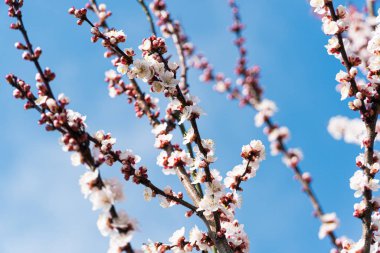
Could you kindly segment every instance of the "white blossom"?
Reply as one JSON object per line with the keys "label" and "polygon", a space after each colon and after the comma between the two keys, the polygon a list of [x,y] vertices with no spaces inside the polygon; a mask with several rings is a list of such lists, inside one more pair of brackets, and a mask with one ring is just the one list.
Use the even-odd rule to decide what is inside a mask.
{"label": "white blossom", "polygon": [[339,223],[339,221],[336,215],[336,213],[327,213],[329,214],[324,214],[324,215],[320,217],[322,224],[320,227],[319,233],[318,235],[320,239],[322,239],[327,235],[332,232],[338,227]]}
{"label": "white blossom", "polygon": [[88,171],[82,175],[79,181],[79,182],[81,189],[82,194],[87,198],[93,191],[93,189],[97,180],[99,176],[99,174],[98,170],[94,170],[96,171]]}
{"label": "white blossom", "polygon": [[379,180],[375,179],[369,179],[362,170],[357,170],[354,175],[350,178],[350,187],[351,189],[356,191],[354,195],[356,198],[361,197],[365,190],[377,191],[380,187],[379,184]]}

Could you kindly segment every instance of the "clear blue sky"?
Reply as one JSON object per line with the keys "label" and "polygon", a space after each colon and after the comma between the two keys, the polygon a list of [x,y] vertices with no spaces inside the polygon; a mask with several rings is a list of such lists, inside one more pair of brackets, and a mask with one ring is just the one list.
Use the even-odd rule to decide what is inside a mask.
{"label": "clear blue sky", "polygon": [[[289,146],[302,148],[305,158],[301,165],[303,169],[311,172],[314,177],[313,184],[326,212],[336,211],[342,223],[337,233],[357,240],[361,232],[360,222],[352,217],[354,198],[348,182],[355,169],[355,156],[361,151],[359,147],[334,141],[326,129],[329,118],[338,114],[355,117],[355,113],[349,113],[346,104],[335,91],[335,74],[341,67],[335,59],[327,55],[324,46],[329,38],[322,34],[319,20],[312,16],[307,0],[293,1],[241,0],[242,18],[247,27],[244,32],[247,37],[250,62],[262,66],[262,80],[266,97],[275,100],[280,110],[274,119],[290,128],[292,134]],[[38,113],[22,110],[22,103],[12,98],[12,89],[0,80],[0,141],[1,174],[0,179],[0,253],[40,252],[70,253],[89,252],[106,252],[108,240],[100,235],[96,227],[97,213],[92,212],[90,203],[81,196],[77,179],[85,171],[83,167],[72,168],[68,154],[61,152],[57,133],[47,133],[37,124]],[[181,191],[175,177],[163,177],[155,162],[158,151],[153,148],[153,137],[145,119],[135,119],[132,106],[123,98],[109,99],[103,73],[112,66],[102,55],[104,50],[99,44],[91,44],[88,26],[78,27],[72,17],[67,14],[67,9],[74,4],[80,8],[86,1],[65,1],[27,0],[24,7],[26,25],[34,45],[43,48],[42,64],[52,68],[58,75],[52,86],[56,93],[63,92],[72,99],[72,108],[86,115],[90,132],[100,129],[112,132],[117,139],[119,148],[131,148],[143,158],[142,162],[149,167],[152,179],[162,186],[169,184]],[[268,156],[256,177],[245,185],[243,208],[236,215],[245,226],[251,240],[251,252],[307,252],[311,253],[328,252],[330,245],[328,240],[320,241],[317,236],[320,223],[312,217],[312,208],[289,169],[285,168],[280,158]],[[210,87],[199,82],[197,72],[192,69],[190,81],[192,93],[199,96],[207,115],[200,120],[200,128],[203,136],[216,141],[218,160],[215,166],[224,173],[239,162],[240,147],[253,139],[262,139],[268,144],[262,130],[253,127],[254,112],[248,108],[240,109],[235,103],[226,101],[225,96],[214,93]],[[200,51],[204,52],[216,68],[232,77],[237,55],[232,43],[233,37],[227,29],[231,22],[231,13],[225,0],[168,0],[170,11],[184,24],[187,33]],[[137,246],[147,239],[166,241],[172,232],[185,224],[189,230],[196,219],[185,220],[182,208],[161,209],[157,201],[145,203],[142,197],[142,187],[126,184],[127,201],[120,205],[139,221],[140,227],[133,244]],[[9,21],[5,5],[0,4],[0,76],[14,72],[33,84],[35,71],[31,64],[21,60],[20,52],[13,48],[14,41],[22,39],[19,33],[8,29]],[[127,45],[135,47],[149,32],[144,15],[134,0],[105,2],[114,14],[108,21],[114,26],[128,34]],[[103,173],[108,177],[120,175],[119,167],[105,168]]]}

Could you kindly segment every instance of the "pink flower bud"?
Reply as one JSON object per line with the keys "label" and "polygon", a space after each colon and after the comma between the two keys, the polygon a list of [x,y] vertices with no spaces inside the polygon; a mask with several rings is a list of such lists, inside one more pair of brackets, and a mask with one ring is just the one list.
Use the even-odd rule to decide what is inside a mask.
{"label": "pink flower bud", "polygon": [[75,7],[72,7],[68,9],[68,13],[72,15],[74,15],[75,11]]}
{"label": "pink flower bud", "polygon": [[35,58],[36,56],[38,58],[42,53],[42,49],[39,47],[37,47],[34,51]]}

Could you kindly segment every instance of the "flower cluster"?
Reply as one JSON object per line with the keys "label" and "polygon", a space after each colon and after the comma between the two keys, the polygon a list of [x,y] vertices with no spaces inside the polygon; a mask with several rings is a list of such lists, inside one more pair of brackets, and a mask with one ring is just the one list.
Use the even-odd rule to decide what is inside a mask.
{"label": "flower cluster", "polygon": [[325,237],[329,234],[333,232],[337,228],[339,224],[339,220],[336,215],[336,213],[330,213],[322,215],[320,219],[321,219],[322,224],[320,228],[318,236],[321,239]]}
{"label": "flower cluster", "polygon": [[[123,248],[127,247],[132,238],[136,226],[133,221],[129,219],[127,215],[124,211],[116,212],[114,204],[123,200],[124,196],[121,185],[116,179],[106,180],[102,180],[97,167],[104,162],[111,165],[113,161],[109,154],[115,141],[109,134],[106,134],[102,131],[98,131],[94,139],[96,143],[93,148],[93,152],[90,151],[89,144],[89,136],[87,132],[85,123],[86,117],[72,110],[66,108],[70,100],[62,94],[58,96],[58,100],[45,94],[40,87],[46,87],[46,85],[37,85],[39,88],[39,99],[34,96],[29,86],[23,81],[12,75],[8,75],[7,78],[11,85],[15,87],[15,97],[28,100],[28,108],[33,108],[37,110],[42,114],[39,123],[45,125],[47,130],[57,130],[61,132],[62,136],[60,140],[64,151],[68,151],[72,152],[71,159],[73,165],[77,166],[81,164],[86,164],[89,169],[80,179],[81,190],[85,197],[89,199],[92,204],[94,210],[102,210],[102,214],[99,216],[98,225],[101,234],[105,236],[110,236],[110,247],[109,252],[118,252]],[[104,154],[103,156],[99,155],[96,158],[96,154]]]}
{"label": "flower cluster", "polygon": [[347,49],[349,55],[353,55],[361,60],[362,63],[359,67],[363,74],[366,75],[368,71],[368,62],[371,55],[370,54],[367,49],[368,42],[372,37],[373,27],[375,24],[375,18],[371,16],[368,16],[361,12],[356,8],[356,7],[352,6],[348,8],[348,17],[347,17],[349,25],[346,35],[346,40],[349,45],[346,49]]}
{"label": "flower cluster", "polygon": [[[355,192],[354,196],[357,198],[361,197],[366,190],[375,191],[376,191],[380,188],[379,181],[379,180],[371,178],[367,178],[369,177],[361,170],[357,170],[354,174],[350,179],[350,188],[355,191]],[[379,171],[380,165],[379,163],[375,163],[371,165],[367,165],[363,163],[364,161],[362,160],[363,156],[362,155],[357,158],[357,163],[358,167],[363,168],[367,168],[367,166],[371,166],[369,168],[372,173],[375,174]],[[378,159],[378,157],[375,158]]]}
{"label": "flower cluster", "polygon": [[[340,6],[335,10],[331,1],[326,2],[322,1],[317,5],[312,0],[310,3],[318,13],[322,15],[323,29],[326,34],[331,36],[326,47],[328,53],[334,56],[344,63],[346,70],[340,70],[336,77],[336,81],[339,83],[338,88],[341,94],[341,99],[343,100],[349,97],[354,97],[353,101],[349,102],[350,109],[355,110],[359,110],[363,114],[370,113],[372,103],[377,95],[378,84],[376,84],[379,67],[377,54],[380,53],[378,46],[378,40],[376,33],[372,34],[372,27],[376,24],[372,17],[365,21],[363,16],[359,14],[353,8],[350,15],[344,6]],[[358,73],[356,66],[361,66],[370,83],[359,80],[355,80]],[[360,45],[352,45],[351,41],[356,41]],[[347,30],[347,39],[342,35]]]}
{"label": "flower cluster", "polygon": [[[359,168],[350,179],[350,186],[355,192],[354,197],[364,197],[361,202],[354,205],[354,216],[360,218],[364,225],[370,223],[376,207],[372,202],[372,193],[380,188],[379,181],[375,177],[379,170],[378,155],[374,150],[374,142],[376,138],[379,89],[378,85],[380,65],[380,44],[379,27],[375,26],[380,22],[370,15],[367,19],[364,14],[360,14],[354,9],[347,11],[343,5],[335,9],[332,1],[311,0],[309,4],[322,16],[323,28],[324,33],[333,36],[328,40],[327,52],[340,60],[345,67],[345,71],[341,70],[335,77],[341,94],[341,100],[352,98],[348,105],[351,110],[360,112],[362,123],[357,120],[350,120],[344,117],[331,118],[328,129],[334,138],[339,139],[343,138],[346,142],[359,144],[365,149],[365,153],[358,156],[355,163]],[[377,228],[363,229],[363,239],[357,243],[348,242],[342,243],[343,252],[358,252],[362,250],[366,252],[377,252],[378,242],[371,239]],[[363,75],[367,77],[368,82],[358,77],[357,65],[361,68]]]}
{"label": "flower cluster", "polygon": [[133,236],[133,231],[135,230],[136,226],[135,222],[129,218],[125,211],[115,212],[113,205],[118,202],[122,201],[124,197],[121,184],[117,179],[105,180],[101,181],[98,170],[86,172],[80,179],[81,190],[85,197],[89,199],[93,206],[93,210],[102,210],[102,212],[99,216],[97,223],[100,233],[104,236],[110,236],[110,247],[108,252],[119,252],[129,244]]}
{"label": "flower cluster", "polygon": [[[374,211],[371,217],[371,226],[370,224],[371,232],[371,237],[372,241],[369,250],[368,248],[368,252],[372,253],[376,253],[379,252],[380,248],[379,237],[380,236],[379,231],[380,225],[379,200],[378,198],[374,198],[372,202],[374,206]],[[354,241],[347,238],[341,238],[340,241],[341,246],[342,250],[341,249],[340,253],[350,253],[363,252],[363,251],[365,247],[365,241],[362,237],[358,242],[354,242]],[[365,210],[365,207],[363,207],[362,212],[366,211]]]}
{"label": "flower cluster", "polygon": [[[346,143],[351,143],[363,146],[363,143],[366,139],[366,130],[361,119],[350,119],[346,117],[342,116],[335,116],[330,119],[328,126],[328,131],[334,139],[339,140],[343,139]],[[378,122],[376,128],[376,132],[380,132],[380,124]],[[376,136],[376,141],[379,141],[380,136]]]}
{"label": "flower cluster", "polygon": [[[38,72],[36,76],[38,96],[34,95],[30,85],[11,74],[6,77],[7,81],[15,88],[14,96],[19,99],[26,100],[25,109],[34,109],[41,114],[40,124],[45,126],[48,131],[56,130],[62,134],[61,142],[64,150],[74,152],[71,158],[73,165],[85,164],[90,170],[80,178],[81,191],[92,203],[94,211],[100,209],[104,212],[99,216],[98,225],[100,232],[105,236],[110,236],[110,253],[129,250],[135,224],[124,211],[117,212],[114,204],[123,199],[122,186],[115,180],[103,180],[99,173],[99,166],[104,163],[111,165],[116,162],[122,164],[122,172],[126,180],[132,178],[134,183],[145,185],[151,192],[150,196],[153,197],[157,194],[166,198],[176,204],[180,203],[194,211],[196,209],[187,202],[182,200],[182,194],[176,194],[161,190],[148,180],[147,169],[143,166],[134,168],[141,159],[129,150],[123,151],[113,149],[117,140],[100,129],[93,137],[87,132],[86,117],[77,112],[66,108],[71,99],[61,94],[56,99],[50,87],[50,83],[56,75],[47,68],[43,71],[30,43],[21,19],[21,12],[17,9],[22,6],[22,2],[16,1],[6,2],[17,16],[20,25],[18,29],[24,34],[27,46],[16,46],[21,50],[27,50],[31,56],[26,59],[33,61],[37,68]],[[85,10],[75,10],[74,15],[82,21],[89,22]],[[100,35],[103,39],[113,43],[113,36],[117,40],[123,40],[119,35]],[[113,81],[118,78],[114,76],[108,81]]]}
{"label": "flower cluster", "polygon": [[170,244],[156,243],[151,242],[148,244],[143,245],[142,250],[146,253],[154,253],[158,252],[162,253],[167,251],[171,251],[177,253],[192,252],[194,248],[198,251],[212,251],[211,247],[213,244],[211,240],[206,233],[201,231],[196,225],[191,230],[189,234],[189,240],[186,240],[185,235],[185,229],[184,227],[174,232],[172,236],[169,239]]}
{"label": "flower cluster", "polygon": [[193,159],[183,150],[177,149],[179,150],[175,150],[169,154],[168,153],[167,151],[161,151],[161,152],[157,158],[157,165],[158,165],[163,168],[163,173],[166,175],[174,174],[177,172],[175,172],[177,167],[181,167],[192,166],[193,164]]}
{"label": "flower cluster", "polygon": [[217,170],[211,170],[211,182],[206,182],[204,195],[199,204],[197,211],[202,211],[206,217],[211,217],[217,213],[220,215],[220,221],[221,229],[217,232],[219,236],[224,236],[227,240],[234,252],[249,252],[249,242],[248,237],[244,230],[244,225],[240,224],[235,218],[235,209],[240,207],[241,203],[240,196],[234,191],[231,193],[226,193],[224,186],[222,183],[222,178]]}
{"label": "flower cluster", "polygon": [[92,1],[90,1],[90,2],[86,4],[86,9],[87,9],[95,13],[99,19],[97,23],[95,23],[95,26],[102,26],[104,27],[108,25],[106,25],[106,21],[112,14],[112,12],[108,10],[106,4],[103,3],[98,5]]}
{"label": "flower cluster", "polygon": [[165,0],[155,0],[150,3],[150,8],[155,16],[157,17],[157,24],[160,28],[163,35],[166,37],[173,36],[174,42],[180,44],[184,52],[187,56],[191,56],[193,52],[194,48],[193,43],[189,42],[187,36],[183,33],[182,28],[178,20],[173,20],[169,11],[167,10]]}

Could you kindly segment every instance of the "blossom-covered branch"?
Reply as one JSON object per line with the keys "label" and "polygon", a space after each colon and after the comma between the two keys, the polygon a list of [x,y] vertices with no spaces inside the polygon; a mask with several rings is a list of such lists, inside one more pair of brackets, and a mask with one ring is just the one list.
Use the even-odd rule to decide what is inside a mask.
{"label": "blossom-covered branch", "polygon": [[[126,93],[131,101],[136,100],[135,105],[136,114],[139,118],[144,114],[148,116],[149,121],[157,138],[155,146],[163,150],[167,153],[167,156],[174,155],[182,151],[175,147],[177,146],[171,143],[172,136],[170,133],[175,126],[174,122],[170,120],[158,120],[159,112],[155,112],[151,111],[156,107],[154,100],[149,95],[145,95],[140,88],[136,80],[132,77],[129,78],[131,84],[127,88],[121,80],[120,76],[115,73],[116,72],[112,70],[107,72],[106,79],[108,82],[112,83],[112,88],[116,82],[121,88],[115,93],[119,94]],[[81,16],[92,27],[91,31],[94,35],[93,40],[95,43],[99,38],[103,39],[103,45],[110,50],[106,57],[113,55],[118,56],[113,61],[114,64],[118,64],[120,65],[118,69],[121,73],[125,73],[124,67],[124,63],[133,62],[134,53],[132,49],[122,50],[117,44],[124,41],[126,36],[122,32],[110,29],[106,25],[104,28],[108,31],[104,33],[87,18],[86,9],[80,9],[76,10],[73,8],[68,11],[80,19]],[[164,169],[164,174],[177,174],[184,186],[195,205],[200,201],[201,192],[200,188],[196,189],[192,183],[184,167],[187,163],[183,160],[184,163],[174,164],[168,164]],[[168,119],[175,118],[175,116],[169,115]]]}
{"label": "blossom-covered branch", "polygon": [[379,180],[373,179],[379,170],[378,155],[374,148],[374,142],[377,134],[376,127],[379,110],[379,96],[380,64],[379,28],[377,27],[368,43],[367,49],[369,54],[368,65],[368,71],[364,73],[369,83],[362,82],[360,83],[356,81],[358,73],[356,67],[361,63],[362,59],[354,55],[348,57],[347,50],[348,46],[345,42],[346,40],[343,35],[350,25],[346,8],[340,4],[335,11],[333,1],[315,0],[309,2],[316,12],[322,16],[323,28],[324,33],[332,36],[327,46],[328,53],[333,55],[339,59],[345,67],[347,72],[341,71],[337,74],[336,80],[340,83],[340,90],[343,100],[349,97],[355,99],[348,103],[350,109],[359,112],[366,129],[366,136],[363,140],[362,145],[365,149],[364,154],[360,154],[355,161],[359,169],[350,180],[350,187],[355,191],[355,197],[362,197],[362,201],[354,206],[355,211],[354,215],[362,220],[362,230],[363,232],[361,240],[355,244],[348,242],[344,242],[344,252],[352,252],[348,250],[359,250],[364,253],[374,252],[378,251],[379,243],[377,239],[377,222],[378,217],[377,208],[373,198],[373,191],[377,191],[380,187]]}
{"label": "blossom-covered branch", "polygon": [[[135,227],[133,221],[129,219],[125,212],[117,212],[113,204],[123,199],[122,187],[116,180],[102,180],[99,173],[98,168],[103,162],[111,166],[116,160],[123,165],[122,170],[126,179],[132,178],[135,183],[144,185],[150,189],[152,196],[156,194],[161,195],[170,202],[183,205],[202,217],[195,207],[182,199],[182,195],[162,190],[157,187],[148,179],[146,167],[134,168],[134,164],[140,159],[129,151],[113,151],[112,147],[115,143],[115,139],[99,130],[94,137],[86,132],[85,117],[65,107],[69,104],[69,99],[62,94],[56,100],[50,87],[50,83],[56,75],[47,68],[41,76],[40,71],[39,57],[42,51],[33,50],[22,21],[22,13],[20,9],[23,5],[23,1],[7,1],[6,3],[9,7],[9,16],[17,18],[18,22],[11,25],[12,28],[21,30],[27,45],[16,43],[16,47],[21,50],[28,50],[29,55],[23,59],[35,62],[38,72],[36,76],[38,92],[38,97],[33,94],[31,87],[22,80],[11,74],[5,78],[14,88],[14,97],[26,100],[25,109],[33,108],[41,114],[40,124],[45,124],[48,131],[58,130],[62,135],[62,142],[65,151],[73,151],[72,159],[73,165],[86,164],[90,169],[80,180],[83,194],[93,203],[93,210],[101,209],[105,212],[99,217],[98,226],[103,235],[111,235],[110,252],[118,252],[122,250],[129,252],[134,252],[129,243],[132,238],[132,233]],[[91,152],[91,141],[94,145]]]}
{"label": "blossom-covered branch", "polygon": [[[176,73],[178,66],[174,63],[170,61],[163,55],[168,51],[164,40],[155,36],[145,39],[139,48],[142,52],[143,59],[133,59],[134,54],[132,49],[126,49],[125,52],[133,52],[124,56],[117,44],[125,41],[125,34],[119,31],[115,31],[103,33],[88,19],[85,9],[75,9],[73,8],[68,11],[78,18],[78,24],[86,22],[92,25],[93,41],[101,39],[104,46],[111,50],[112,55],[119,55],[113,62],[121,74],[128,74],[129,79],[138,78],[150,85],[153,92],[163,92],[165,96],[170,98],[169,109],[180,114],[180,119],[178,124],[182,124],[186,121],[190,121],[192,127],[188,130],[184,139],[184,144],[195,142],[196,146],[194,149],[196,155],[195,160],[192,165],[181,157],[176,158],[173,168],[184,162],[188,167],[190,164],[191,169],[200,168],[205,170],[197,172],[197,180],[193,183],[206,183],[206,191],[204,196],[199,203],[197,211],[204,211],[204,214],[209,222],[212,232],[210,236],[220,252],[230,252],[238,249],[246,251],[248,247],[246,240],[238,241],[231,241],[237,233],[242,233],[240,225],[231,223],[236,223],[232,217],[227,216],[225,208],[230,209],[232,204],[237,202],[233,199],[239,196],[236,194],[230,194],[224,195],[223,189],[220,185],[219,172],[210,169],[209,165],[215,161],[213,141],[201,139],[196,120],[203,113],[198,105],[199,100],[188,93],[184,94],[178,85],[179,81],[176,80]],[[168,161],[170,163],[172,157],[167,157],[168,154],[163,153],[163,156],[159,157],[158,163],[167,167],[167,162],[162,163],[160,160]],[[226,226],[232,226],[239,229],[226,230]],[[224,217],[222,223],[220,216]],[[128,59],[123,61],[123,57]],[[250,177],[244,177],[245,180]]]}
{"label": "blossom-covered branch", "polygon": [[[244,89],[232,88],[230,79],[225,78],[222,73],[214,74],[212,66],[208,62],[206,58],[202,56],[193,58],[193,66],[200,68],[203,72],[201,80],[207,82],[216,81],[215,89],[219,92],[227,92],[230,98],[240,100],[242,105],[249,105],[259,111],[255,119],[257,126],[261,126],[264,122],[267,126],[265,133],[268,135],[271,142],[272,154],[276,154],[280,152],[284,154],[284,163],[293,169],[296,175],[297,179],[301,181],[304,190],[309,197],[312,203],[317,216],[320,218],[323,224],[320,235],[328,235],[335,246],[340,247],[336,243],[336,237],[332,231],[337,227],[338,220],[333,221],[334,226],[326,226],[326,220],[325,215],[310,185],[311,177],[309,173],[302,173],[298,165],[299,161],[302,159],[302,155],[298,149],[288,149],[284,142],[289,135],[288,129],[284,127],[280,127],[273,123],[271,118],[277,109],[274,103],[266,99],[262,99],[262,88],[259,86],[258,79],[259,68],[255,67],[247,70],[246,63],[246,48],[243,46],[244,40],[241,33],[243,26],[240,20],[238,9],[234,1],[229,1],[234,13],[235,22],[231,30],[238,36],[235,42],[238,47],[240,55],[239,65],[236,69],[237,73],[244,78],[239,82]],[[163,0],[155,0],[151,5],[151,9],[158,19],[158,23],[164,35],[172,36],[177,48],[182,49],[188,57],[193,56],[195,50],[193,45],[188,41],[187,37],[183,32],[180,23],[176,20],[172,20],[170,15]],[[239,173],[239,179],[233,184],[227,181],[227,185],[231,185],[240,190],[240,183],[245,174],[244,168],[251,163],[245,163],[245,164],[237,166],[229,174]],[[230,179],[232,182],[236,179]],[[175,27],[174,30],[169,28]],[[177,50],[181,54],[181,51]]]}
{"label": "blossom-covered branch", "polygon": [[[132,85],[131,89],[127,89],[124,83],[121,79],[121,76],[116,74],[115,70],[106,71],[106,80],[109,84],[110,96],[113,97],[124,93],[129,96],[129,101],[136,99],[135,107],[137,116],[141,117],[144,113],[149,116],[150,124],[155,128],[151,131],[156,135],[157,139],[156,143],[162,143],[154,146],[165,150],[170,155],[173,151],[175,145],[171,144],[170,140],[173,136],[169,133],[176,127],[175,121],[179,121],[179,115],[174,111],[167,109],[165,119],[158,120],[159,112],[152,113],[149,109],[155,109],[158,99],[154,99],[149,95],[145,95],[142,91],[134,78],[130,78]],[[97,5],[96,1],[91,1],[91,4],[86,5],[87,9],[92,10],[97,16],[99,20],[98,24],[106,21],[98,10],[101,9],[105,12],[106,8],[105,4]],[[183,166],[176,172],[187,189],[192,191],[191,194],[194,195],[193,187],[186,174]],[[153,35],[156,36],[155,28],[149,11],[144,1],[142,0],[137,0],[142,7],[147,16],[151,29]],[[184,143],[191,158],[195,158],[191,143],[189,142]],[[204,195],[200,184],[196,184],[195,187],[200,198]],[[183,124],[180,124],[179,127],[184,138],[188,132]],[[107,31],[111,30],[105,22],[102,26]],[[195,179],[197,172],[196,168],[192,171],[192,175]],[[121,50],[115,51],[112,52],[117,55]],[[143,112],[140,111],[141,105],[143,105]],[[196,198],[192,198],[196,202],[200,201]],[[119,89],[115,88],[116,85],[120,87]],[[107,57],[111,56],[107,53]],[[119,54],[119,58],[123,56]],[[156,117],[152,117],[153,113]],[[132,96],[137,93],[137,96]],[[107,13],[111,13],[109,10]],[[186,177],[184,181],[184,176]]]}

